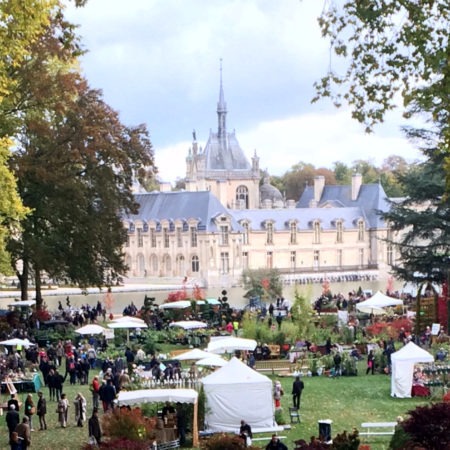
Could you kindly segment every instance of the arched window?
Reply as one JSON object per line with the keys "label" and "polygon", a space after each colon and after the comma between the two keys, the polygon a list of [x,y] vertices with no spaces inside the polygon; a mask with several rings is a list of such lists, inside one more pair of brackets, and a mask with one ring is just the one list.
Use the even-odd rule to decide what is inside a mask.
{"label": "arched window", "polygon": [[248,189],[245,185],[240,185],[236,190],[236,203],[238,208],[242,200],[245,209],[249,209],[248,198]]}
{"label": "arched window", "polygon": [[194,255],[195,256],[192,256],[191,262],[192,272],[195,273],[199,272],[199,260],[198,256]]}
{"label": "arched window", "polygon": [[177,276],[185,276],[185,271],[186,273],[185,266],[185,259],[183,255],[178,255],[176,258],[176,264]]}
{"label": "arched window", "polygon": [[150,268],[151,272],[155,275],[157,275],[158,271],[158,258],[156,254],[152,254],[150,257]]}

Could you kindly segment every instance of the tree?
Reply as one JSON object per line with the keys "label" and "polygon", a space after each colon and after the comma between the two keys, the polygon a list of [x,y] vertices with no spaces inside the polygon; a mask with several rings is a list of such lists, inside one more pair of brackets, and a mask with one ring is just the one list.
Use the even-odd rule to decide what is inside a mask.
{"label": "tree", "polygon": [[383,121],[387,112],[397,106],[399,95],[403,101],[405,117],[419,116],[426,121],[428,133],[415,131],[409,136],[434,141],[434,148],[445,153],[444,163],[446,167],[447,191],[450,186],[449,156],[450,138],[450,46],[449,42],[450,26],[450,3],[446,0],[424,0],[412,2],[401,0],[360,0],[340,2],[329,1],[319,20],[323,36],[329,38],[333,53],[344,62],[345,69],[341,75],[331,67],[326,75],[315,85],[317,93],[314,102],[321,97],[331,97],[337,107],[346,102],[350,106],[353,118],[364,124],[369,132],[375,125]]}
{"label": "tree", "polygon": [[333,170],[337,184],[342,185],[347,185],[351,184],[352,170],[346,164],[339,161],[337,161],[333,163]]}
{"label": "tree", "polygon": [[9,246],[15,262],[21,260],[23,269],[18,275],[21,282],[22,298],[26,298],[29,275],[35,276],[37,308],[41,306],[40,278],[43,270],[52,277],[69,280],[83,287],[90,285],[102,286],[110,284],[126,271],[122,250],[127,236],[122,223],[123,214],[137,212],[132,187],[134,179],[150,172],[153,165],[153,153],[145,126],[127,127],[121,123],[117,114],[102,99],[100,92],[91,89],[75,68],[80,48],[72,25],[65,21],[61,11],[57,10],[45,32],[33,46],[30,61],[18,68],[22,96],[27,106],[21,112],[21,120],[18,124],[17,147],[11,162],[18,180],[19,191],[23,201],[33,211],[22,222],[23,232],[10,239]]}
{"label": "tree", "polygon": [[450,180],[450,3],[446,0],[405,1],[401,0],[347,1],[341,5],[331,0],[319,20],[323,35],[329,38],[335,55],[344,60],[345,71],[339,75],[330,67],[329,73],[316,84],[317,94],[315,100],[321,97],[331,97],[338,107],[344,102],[350,106],[354,118],[366,126],[367,131],[372,131],[376,124],[383,121],[387,112],[397,106],[399,97],[403,100],[405,118],[418,117],[425,123],[422,128],[405,127],[406,136],[420,146],[427,160],[398,177],[404,185],[407,196],[401,203],[392,204],[392,210],[384,215],[392,231],[397,231],[400,235],[391,234],[388,239],[390,245],[397,245],[401,258],[394,267],[397,274],[406,280],[416,280],[424,277],[442,282],[447,276],[449,265],[447,256],[450,242],[448,233]]}
{"label": "tree", "polygon": [[[40,305],[40,273],[45,271],[54,278],[67,279],[83,287],[91,285],[102,286],[110,284],[126,271],[122,250],[127,235],[122,222],[123,215],[137,212],[137,206],[131,189],[134,175],[141,167],[149,166],[153,163],[151,146],[146,128],[142,125],[134,128],[126,127],[120,123],[117,113],[104,103],[98,91],[91,90],[84,81],[79,81],[77,98],[64,114],[49,122],[42,118],[31,120],[27,125],[21,147],[14,155],[14,164],[18,167],[19,189],[25,205],[32,207],[32,213],[24,220],[22,237],[13,241],[11,248],[15,255],[34,271],[36,284],[36,300]],[[26,284],[23,272],[20,280]]]}
{"label": "tree", "polygon": [[52,1],[30,0],[5,0],[0,3],[0,40],[1,44],[0,49],[0,273],[9,273],[11,269],[9,258],[6,248],[6,243],[9,236],[20,232],[18,225],[21,218],[23,218],[27,211],[23,206],[16,191],[16,181],[7,163],[9,159],[12,142],[10,138],[14,135],[13,116],[7,113],[12,109],[19,107],[20,101],[14,94],[18,84],[18,80],[15,76],[15,69],[26,61],[30,55],[30,45],[38,39],[47,25],[49,12],[56,2]]}
{"label": "tree", "polygon": [[446,280],[450,264],[448,253],[450,242],[450,210],[447,202],[442,201],[445,191],[444,165],[438,160],[430,160],[412,167],[403,175],[400,175],[400,180],[409,196],[400,202],[391,202],[391,210],[383,215],[390,227],[391,232],[388,241],[397,248],[400,258],[392,264],[394,272],[402,279],[412,281],[432,280],[441,283]]}

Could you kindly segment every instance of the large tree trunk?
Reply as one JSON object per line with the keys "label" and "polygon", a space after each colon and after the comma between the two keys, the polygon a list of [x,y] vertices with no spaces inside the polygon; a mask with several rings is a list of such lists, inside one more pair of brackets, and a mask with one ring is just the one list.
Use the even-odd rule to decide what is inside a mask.
{"label": "large tree trunk", "polygon": [[22,273],[20,273],[17,269],[16,274],[20,283],[21,296],[21,300],[28,300],[28,279],[29,271],[28,262],[25,260],[23,260],[23,266]]}
{"label": "large tree trunk", "polygon": [[35,289],[36,309],[38,310],[42,309],[43,301],[41,289],[41,285],[40,270],[37,268],[35,268]]}

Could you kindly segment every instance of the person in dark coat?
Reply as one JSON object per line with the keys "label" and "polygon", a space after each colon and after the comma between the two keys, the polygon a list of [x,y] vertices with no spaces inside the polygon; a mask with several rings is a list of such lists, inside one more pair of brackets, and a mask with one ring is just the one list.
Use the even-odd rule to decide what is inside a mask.
{"label": "person in dark coat", "polygon": [[116,396],[116,390],[113,384],[113,380],[109,378],[106,385],[103,390],[103,402],[104,400],[106,406],[106,410],[112,410],[114,406],[113,401],[115,400]]}
{"label": "person in dark coat", "polygon": [[20,410],[19,403],[17,399],[16,394],[11,394],[11,396],[7,403],[8,409],[10,409],[10,406],[13,404],[15,406],[15,410],[18,411]]}
{"label": "person in dark coat", "polygon": [[187,420],[185,411],[182,404],[179,402],[177,402],[176,407],[176,412],[177,426],[179,437],[180,442],[180,446],[184,445],[186,441],[186,422]]}
{"label": "person in dark coat", "polygon": [[28,417],[24,416],[21,423],[18,424],[15,430],[22,444],[22,450],[26,450],[31,444],[31,432],[29,424]]}
{"label": "person in dark coat", "polygon": [[248,439],[248,438],[252,439],[252,433],[251,426],[243,420],[241,420],[240,430],[239,431],[239,435],[243,440],[245,447],[247,447]]}
{"label": "person in dark coat", "polygon": [[273,434],[271,440],[266,447],[266,450],[288,450],[288,447],[284,444],[281,441],[277,436],[278,435]]}
{"label": "person in dark coat", "polygon": [[11,404],[6,414],[5,419],[9,432],[10,442],[12,439],[12,433],[16,431],[15,430],[17,426],[20,422],[20,415],[16,408],[14,404]]}
{"label": "person in dark coat", "polygon": [[300,401],[302,392],[304,388],[304,384],[302,380],[301,380],[299,376],[296,376],[294,383],[293,381],[292,392],[293,402],[293,406],[298,409],[300,406]]}
{"label": "person in dark coat", "polygon": [[88,429],[89,437],[92,437],[91,436],[95,438],[98,444],[101,443],[102,433],[98,416],[98,409],[94,407],[93,412],[91,417],[88,421]]}
{"label": "person in dark coat", "polygon": [[46,418],[47,408],[46,404],[46,400],[43,395],[43,394],[40,390],[38,393],[37,412],[37,414],[39,418],[40,430],[42,430],[47,429]]}

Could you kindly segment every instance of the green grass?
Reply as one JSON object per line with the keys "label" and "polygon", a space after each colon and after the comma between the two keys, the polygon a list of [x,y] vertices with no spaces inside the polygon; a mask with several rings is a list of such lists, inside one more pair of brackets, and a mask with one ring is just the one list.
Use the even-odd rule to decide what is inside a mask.
{"label": "green grass", "polygon": [[[358,428],[363,421],[395,421],[398,415],[406,416],[407,412],[417,406],[429,403],[427,399],[395,399],[390,397],[390,377],[385,375],[365,375],[364,368],[365,363],[361,362],[359,375],[355,377],[342,377],[334,379],[323,377],[304,377],[305,387],[301,402],[301,424],[293,424],[292,430],[287,430],[281,433],[287,436],[286,443],[291,450],[294,446],[293,441],[302,438],[309,441],[310,437],[318,435],[318,419],[332,419],[332,436],[345,430],[351,431],[354,427]],[[32,433],[32,448],[38,450],[79,450],[83,443],[87,442],[87,423],[83,429],[75,426],[73,406],[71,404],[69,426],[62,430],[57,423],[56,402],[48,402],[47,422],[49,426],[48,431],[36,431]],[[282,397],[283,416],[286,423],[290,422],[288,415],[288,407],[293,403],[290,395],[293,377],[279,378],[286,394]],[[64,389],[71,403],[80,390],[88,401],[88,418],[92,410],[91,396],[87,386],[72,386],[67,385]],[[372,450],[383,450],[388,448],[390,437],[374,437],[362,441],[370,444]],[[0,449],[7,449],[7,429],[3,418],[0,436]],[[34,416],[34,428],[38,430],[38,418]],[[246,417],[236,417],[236,428],[241,420]],[[48,390],[44,388],[44,393],[48,398]],[[21,400],[24,401],[25,397],[21,395]]]}

